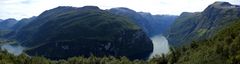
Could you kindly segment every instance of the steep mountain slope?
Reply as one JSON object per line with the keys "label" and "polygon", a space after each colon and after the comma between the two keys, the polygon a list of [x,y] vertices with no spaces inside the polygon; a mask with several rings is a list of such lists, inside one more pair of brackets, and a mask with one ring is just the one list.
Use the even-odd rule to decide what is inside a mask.
{"label": "steep mountain slope", "polygon": [[2,20],[0,23],[0,29],[9,29],[17,23],[17,20],[12,18],[8,18],[10,19]]}
{"label": "steep mountain slope", "polygon": [[16,19],[8,18],[10,19],[2,20],[0,22],[0,37],[1,37],[9,33],[14,29],[10,28],[15,25],[17,22],[17,20]]}
{"label": "steep mountain slope", "polygon": [[86,6],[81,8],[69,7],[58,7],[44,12],[34,20],[27,25],[21,28],[18,32],[15,38],[24,46],[29,47],[26,51],[29,55],[41,55],[53,59],[58,59],[65,58],[82,55],[85,56],[89,56],[92,54],[96,56],[106,56],[110,55],[115,56],[126,56],[132,59],[142,59],[147,57],[153,50],[153,45],[151,41],[147,36],[141,29],[141,28],[134,23],[130,20],[125,17],[116,15],[104,10],[99,9],[98,7],[92,6]]}
{"label": "steep mountain slope", "polygon": [[4,20],[0,19],[0,23],[1,22]]}
{"label": "steep mountain slope", "polygon": [[152,36],[158,35],[161,34],[166,33],[166,32],[169,28],[173,22],[174,22],[177,17],[178,16],[170,15],[153,15],[149,13],[141,12],[138,13],[142,15],[141,16],[145,18],[146,20],[147,18],[147,20],[150,24],[148,25],[152,25],[150,26],[152,27],[147,29],[151,29],[150,34]]}
{"label": "steep mountain slope", "polygon": [[215,35],[211,38],[204,41],[195,42],[190,45],[183,48],[182,49],[180,53],[182,55],[180,55],[178,60],[177,63],[184,64],[204,64],[240,64],[240,28],[240,20],[234,20],[233,23],[232,23],[225,27],[217,31],[217,34]]}
{"label": "steep mountain slope", "polygon": [[198,40],[203,40],[210,37],[215,34],[216,30],[217,30],[220,28],[224,27],[230,23],[232,23],[232,20],[234,20],[240,17],[240,6],[236,5],[233,5],[227,2],[215,2],[207,7],[203,12],[189,13],[185,12],[180,15],[181,16],[177,18],[175,23],[171,26],[170,31],[168,35],[169,44],[175,46],[180,46],[185,44],[189,44],[191,41]]}
{"label": "steep mountain slope", "polygon": [[18,33],[18,32],[21,28],[29,23],[35,19],[37,17],[33,17],[29,18],[24,18],[18,21],[17,23],[10,27],[11,31],[9,31],[9,33],[4,34],[2,37],[2,38],[7,39],[15,39],[13,38],[17,35],[15,34]]}
{"label": "steep mountain slope", "polygon": [[43,57],[39,57],[33,56],[30,57],[24,54],[22,54],[19,56],[15,56],[6,52],[7,51],[1,51],[0,49],[0,55],[1,59],[0,60],[0,64],[32,64],[30,63],[37,64],[75,64],[73,63],[82,64],[80,63],[89,64],[119,64],[117,63],[126,64],[240,64],[240,19],[232,21],[229,25],[219,30],[215,36],[213,37],[204,41],[195,42],[188,46],[183,46],[185,47],[175,49],[171,48],[171,52],[170,54],[166,56],[164,55],[160,57],[156,57],[149,60],[150,61],[138,60],[131,61],[124,57],[119,58],[113,57],[102,57],[100,58],[93,56],[86,58],[81,56],[79,57],[74,57],[64,60],[53,60],[53,61]]}
{"label": "steep mountain slope", "polygon": [[167,28],[171,26],[168,25],[171,25],[174,20],[175,20],[177,16],[165,15],[153,15],[149,13],[141,12],[137,12],[133,10],[126,8],[121,7],[119,8],[113,8],[109,10],[111,12],[115,14],[127,17],[132,20],[142,28],[143,28],[144,32],[146,32],[147,33],[149,37],[153,37],[153,36],[161,34],[166,31]]}
{"label": "steep mountain slope", "polygon": [[32,21],[37,17],[33,17],[29,18],[24,18],[18,21],[15,25],[11,27],[11,29],[16,30],[17,30],[28,24],[28,23]]}
{"label": "steep mountain slope", "polygon": [[126,8],[121,7],[119,8],[113,8],[109,10],[111,12],[115,14],[128,17],[130,19],[140,26],[144,31],[145,32],[148,34],[149,37],[150,35],[149,36],[151,29],[148,29],[152,27],[151,26],[148,20],[141,16],[140,14],[133,10]]}

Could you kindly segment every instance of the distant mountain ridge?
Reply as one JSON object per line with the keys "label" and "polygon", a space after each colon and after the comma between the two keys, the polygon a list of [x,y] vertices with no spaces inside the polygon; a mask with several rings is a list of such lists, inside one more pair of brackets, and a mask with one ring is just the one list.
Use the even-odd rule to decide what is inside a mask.
{"label": "distant mountain ridge", "polygon": [[128,8],[120,7],[118,8],[113,8],[109,10],[111,12],[118,15],[125,16],[132,20],[137,24],[147,33],[149,37],[154,37],[152,36],[158,35],[163,33],[167,30],[177,17],[178,16],[168,15],[153,15],[149,13],[143,12],[137,12]]}
{"label": "distant mountain ridge", "polygon": [[175,46],[179,46],[183,45],[188,44],[192,41],[204,40],[205,39],[212,37],[218,30],[219,29],[226,26],[231,23],[233,22],[231,21],[238,19],[240,16],[240,9],[239,5],[233,5],[227,2],[215,2],[207,7],[203,12],[189,13],[185,12],[180,15],[176,20],[175,23],[171,26],[170,31],[168,35],[169,44]]}
{"label": "distant mountain ridge", "polygon": [[11,18],[4,20],[0,20],[0,29],[9,29],[17,23],[17,20],[12,18]]}
{"label": "distant mountain ridge", "polygon": [[178,16],[172,15],[153,15],[150,13],[143,12],[139,12],[139,14],[140,14],[145,18],[147,19],[151,26],[152,27],[147,29],[151,29],[150,34],[151,37],[154,36],[162,34],[165,34],[170,27],[174,22],[175,20]]}
{"label": "distant mountain ridge", "polygon": [[24,18],[18,21],[15,25],[11,27],[13,30],[17,30],[22,28],[22,27],[26,25],[32,21],[37,17],[34,16],[30,18]]}
{"label": "distant mountain ridge", "polygon": [[10,28],[13,27],[17,22],[17,20],[12,18],[10,18],[5,20],[0,19],[0,37],[2,37],[7,34],[11,32],[11,31],[15,29]]}

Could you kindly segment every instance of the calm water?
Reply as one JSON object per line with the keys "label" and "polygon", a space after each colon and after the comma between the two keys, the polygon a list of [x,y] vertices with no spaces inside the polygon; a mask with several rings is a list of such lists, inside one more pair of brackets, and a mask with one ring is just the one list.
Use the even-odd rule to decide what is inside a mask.
{"label": "calm water", "polygon": [[[151,39],[153,43],[154,47],[153,45],[154,49],[152,53],[149,57],[149,59],[157,55],[165,54],[169,52],[169,48],[168,41],[165,37],[161,35],[158,35],[151,38]],[[15,45],[5,44],[0,46],[2,50],[4,49],[8,51],[10,53],[16,55],[18,55],[22,53],[24,49],[25,48],[19,45]]]}
{"label": "calm water", "polygon": [[168,41],[165,37],[161,35],[158,35],[151,38],[151,39],[153,43],[154,47],[154,49],[152,53],[149,58],[151,58],[157,55],[166,54],[169,52],[169,48]]}

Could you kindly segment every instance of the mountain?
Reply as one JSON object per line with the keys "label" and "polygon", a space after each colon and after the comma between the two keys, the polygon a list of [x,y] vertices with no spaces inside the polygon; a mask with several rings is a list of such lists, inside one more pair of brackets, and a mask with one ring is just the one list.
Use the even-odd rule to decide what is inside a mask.
{"label": "mountain", "polygon": [[224,27],[229,25],[232,21],[238,19],[240,16],[240,6],[236,5],[233,5],[227,2],[215,2],[207,7],[203,12],[199,12],[191,13],[185,12],[180,15],[176,20],[171,27],[169,32],[168,35],[169,44],[173,46],[179,46],[191,43],[193,41],[197,41],[207,39],[211,37],[220,29]]}
{"label": "mountain", "polygon": [[0,29],[9,29],[17,23],[17,20],[12,18],[8,18],[10,19],[2,20],[0,23]]}
{"label": "mountain", "polygon": [[56,8],[45,11],[29,23],[21,28],[19,30],[16,34],[15,39],[23,46],[27,47],[25,52],[30,55],[36,56],[41,55],[39,56],[44,56],[51,59],[64,59],[75,56],[85,56],[87,57],[91,55],[100,56],[114,56],[118,57],[121,56],[125,56],[131,59],[143,59],[149,56],[149,55],[153,50],[153,45],[151,41],[138,25],[137,25],[131,20],[125,17],[113,14],[106,10],[102,10],[95,6],[87,6],[79,8],[65,6],[61,6]]}
{"label": "mountain", "polygon": [[7,34],[10,33],[13,29],[10,28],[15,25],[17,22],[17,20],[12,18],[11,18],[4,20],[0,20],[0,37],[2,37]]}
{"label": "mountain", "polygon": [[18,21],[17,23],[10,27],[11,30],[7,33],[3,35],[2,34],[2,38],[7,39],[14,39],[13,36],[14,38],[16,34],[19,30],[20,29],[24,26],[26,25],[35,19],[37,17],[32,17],[30,18],[24,18]]}
{"label": "mountain", "polygon": [[177,16],[167,15],[153,15],[149,13],[143,12],[137,12],[128,8],[120,7],[118,8],[113,8],[108,11],[113,12],[111,13],[115,14],[127,17],[132,20],[144,30],[144,32],[146,32],[149,37],[153,37],[153,36],[161,34],[166,31],[169,26],[170,28],[169,24],[170,26]]}
{"label": "mountain", "polygon": [[24,18],[18,21],[15,25],[11,27],[13,30],[17,30],[28,24],[28,23],[32,21],[37,17],[32,17],[30,18]]}
{"label": "mountain", "polygon": [[166,32],[175,20],[177,17],[178,16],[170,15],[153,15],[149,13],[143,12],[139,12],[143,18],[144,16],[145,20],[146,18],[147,20],[150,24],[148,25],[152,25],[150,26],[152,27],[147,29],[151,29],[150,34],[150,36],[153,36],[166,33]]}
{"label": "mountain", "polygon": [[219,31],[212,37],[203,41],[196,41],[192,43],[188,46],[184,46],[184,47],[178,50],[177,54],[179,54],[176,63],[183,64],[240,64],[240,46],[239,48],[240,42],[240,17],[239,19],[231,21],[233,23],[231,23],[227,26],[223,28],[219,29]]}
{"label": "mountain", "polygon": [[140,15],[140,14],[135,11],[128,8],[121,7],[119,8],[113,8],[109,10],[111,12],[117,15],[125,16],[132,20],[144,30],[144,32],[146,32],[150,37],[149,33],[150,34],[151,29],[148,29],[152,27],[151,26],[149,22],[146,20],[148,19],[146,19]]}

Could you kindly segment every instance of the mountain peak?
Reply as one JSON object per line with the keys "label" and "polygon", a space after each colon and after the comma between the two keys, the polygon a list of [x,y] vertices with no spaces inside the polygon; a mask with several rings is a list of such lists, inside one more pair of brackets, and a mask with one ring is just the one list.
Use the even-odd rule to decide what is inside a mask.
{"label": "mountain peak", "polygon": [[144,15],[153,15],[151,13],[147,12],[138,12],[139,14]]}
{"label": "mountain peak", "polygon": [[194,13],[187,12],[183,12],[179,15],[181,16],[193,14]]}
{"label": "mountain peak", "polygon": [[68,6],[59,6],[57,7],[49,10],[67,10],[74,9],[78,9],[76,7]]}
{"label": "mountain peak", "polygon": [[[56,6],[56,10],[58,8],[75,8],[71,6],[59,6],[57,8]],[[55,8],[54,7],[54,9],[55,9]]]}
{"label": "mountain peak", "polygon": [[131,10],[131,9],[124,7],[118,7],[117,9],[129,10]]}
{"label": "mountain peak", "polygon": [[6,19],[6,21],[17,21],[17,20],[13,18],[8,18],[10,19]]}
{"label": "mountain peak", "polygon": [[211,5],[220,6],[231,6],[233,5],[228,2],[224,2],[218,1],[216,2],[215,2]]}
{"label": "mountain peak", "polygon": [[118,7],[116,8],[111,8],[110,10],[112,11],[117,10],[123,12],[128,12],[135,13],[137,12],[133,10],[125,7]]}
{"label": "mountain peak", "polygon": [[232,4],[228,2],[224,2],[218,1],[216,2],[215,2],[209,6],[208,5],[208,9],[210,7],[212,7],[220,9],[229,9],[236,8],[240,8],[240,6],[238,5],[232,5]]}
{"label": "mountain peak", "polygon": [[201,12],[183,12],[179,15],[182,16],[187,16],[196,15],[200,13]]}
{"label": "mountain peak", "polygon": [[231,14],[226,12],[234,12],[234,13],[230,15],[238,15],[239,14],[238,11],[240,11],[240,6],[239,5],[235,5],[231,4],[228,2],[222,2],[218,1],[208,6],[202,13],[208,17],[211,17],[212,19],[213,20],[217,18],[216,16],[228,14]]}
{"label": "mountain peak", "polygon": [[85,7],[81,7],[80,9],[93,10],[100,10],[100,8],[96,6],[83,6]]}

